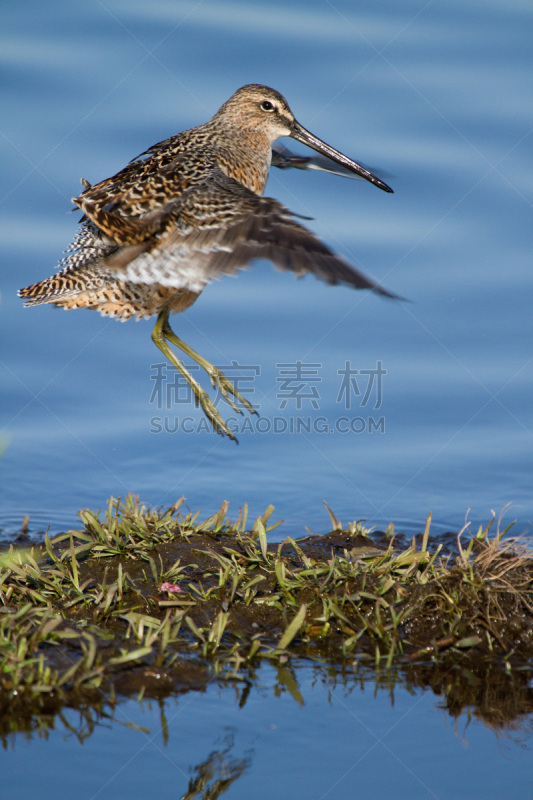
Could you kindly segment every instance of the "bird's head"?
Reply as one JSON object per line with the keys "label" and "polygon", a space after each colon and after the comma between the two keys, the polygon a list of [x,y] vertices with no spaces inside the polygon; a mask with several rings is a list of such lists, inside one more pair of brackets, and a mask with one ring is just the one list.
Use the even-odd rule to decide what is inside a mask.
{"label": "bird's head", "polygon": [[262,133],[271,145],[279,137],[290,137],[312,148],[387,192],[393,191],[390,187],[359,164],[333,148],[305,129],[295,118],[285,98],[274,89],[258,84],[250,84],[240,88],[226,101],[213,118],[214,122],[235,130],[246,129]]}

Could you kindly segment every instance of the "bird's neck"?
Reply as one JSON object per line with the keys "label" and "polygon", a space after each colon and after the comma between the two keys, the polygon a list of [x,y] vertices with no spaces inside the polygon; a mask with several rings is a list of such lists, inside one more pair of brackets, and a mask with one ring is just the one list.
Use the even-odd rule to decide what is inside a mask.
{"label": "bird's neck", "polygon": [[271,144],[267,137],[261,132],[253,129],[242,128],[234,131],[233,135],[225,141],[221,140],[217,149],[217,159],[219,167],[229,176],[259,195],[263,194],[267,179],[271,162]]}

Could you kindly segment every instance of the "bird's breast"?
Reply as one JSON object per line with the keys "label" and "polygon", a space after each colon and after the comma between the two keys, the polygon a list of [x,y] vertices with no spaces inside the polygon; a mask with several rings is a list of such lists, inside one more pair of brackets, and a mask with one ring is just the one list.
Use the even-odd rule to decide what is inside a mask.
{"label": "bird's breast", "polygon": [[263,194],[268,177],[271,161],[271,146],[269,140],[255,132],[242,131],[228,144],[219,148],[217,156],[218,165],[223,172],[258,195]]}

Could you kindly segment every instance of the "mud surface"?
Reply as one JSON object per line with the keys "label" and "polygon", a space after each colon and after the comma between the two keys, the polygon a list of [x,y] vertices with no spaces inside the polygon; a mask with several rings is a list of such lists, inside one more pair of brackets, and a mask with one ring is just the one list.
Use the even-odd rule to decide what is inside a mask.
{"label": "mud surface", "polygon": [[246,699],[246,685],[254,680],[254,668],[264,658],[284,669],[301,659],[312,660],[327,677],[372,670],[394,683],[431,688],[453,716],[469,706],[495,727],[509,725],[532,710],[533,698],[529,686],[533,661],[533,576],[531,555],[517,542],[488,537],[487,530],[454,555],[442,556],[441,549],[430,551],[427,535],[402,546],[382,532],[370,535],[359,526],[272,545],[267,544],[268,512],[246,531],[245,520],[225,520],[225,508],[201,525],[176,511],[150,512],[133,500],[110,506],[104,521],[90,512],[83,512],[84,529],[59,537],[40,548],[5,555],[1,573],[2,671],[0,681],[0,731],[5,735],[15,729],[25,729],[56,714],[66,704],[98,717],[118,696],[164,697],[170,694],[202,689],[214,681],[232,682]]}

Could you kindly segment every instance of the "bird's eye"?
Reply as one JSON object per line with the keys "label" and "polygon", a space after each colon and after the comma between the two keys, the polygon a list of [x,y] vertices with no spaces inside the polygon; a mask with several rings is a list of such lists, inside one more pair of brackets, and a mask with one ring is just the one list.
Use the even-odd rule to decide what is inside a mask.
{"label": "bird's eye", "polygon": [[261,109],[264,111],[271,112],[275,110],[275,108],[272,102],[267,100],[266,100],[261,103]]}

